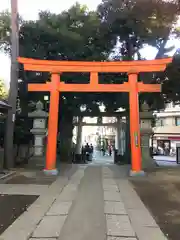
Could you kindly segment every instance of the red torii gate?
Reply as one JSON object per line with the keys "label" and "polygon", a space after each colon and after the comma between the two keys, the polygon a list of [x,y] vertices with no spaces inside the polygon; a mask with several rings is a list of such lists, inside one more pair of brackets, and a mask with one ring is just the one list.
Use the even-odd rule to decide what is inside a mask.
{"label": "red torii gate", "polygon": [[[131,165],[132,174],[137,174],[142,172],[141,162],[140,129],[139,116],[139,105],[138,94],[141,92],[161,92],[161,85],[157,84],[145,84],[141,82],[138,82],[138,74],[141,72],[151,72],[164,71],[166,67],[172,60],[172,58],[160,59],[156,60],[138,61],[105,62],[91,62],[69,61],[61,61],[39,60],[18,57],[18,61],[24,65],[24,69],[31,71],[51,72],[51,81],[44,84],[28,84],[28,91],[45,91],[50,92],[50,103],[48,127],[48,135],[46,159],[46,164],[45,171],[50,172],[56,172],[56,159],[57,137],[59,96],[60,92],[129,92],[130,116],[130,128],[131,150]],[[86,72],[90,73],[90,84],[66,84],[60,81],[60,73],[64,72]],[[98,73],[105,73],[107,72],[124,72],[128,73],[128,82],[121,84],[98,84]]]}

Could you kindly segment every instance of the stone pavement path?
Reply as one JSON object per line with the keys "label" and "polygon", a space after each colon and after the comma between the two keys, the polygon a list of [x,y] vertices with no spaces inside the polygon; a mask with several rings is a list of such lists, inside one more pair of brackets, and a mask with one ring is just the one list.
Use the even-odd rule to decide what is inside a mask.
{"label": "stone pavement path", "polygon": [[[80,166],[73,176],[69,179],[59,177],[56,182],[51,185],[48,189],[44,189],[39,198],[32,206],[3,233],[0,239],[7,240],[14,240],[14,235],[19,240],[107,240],[165,240],[166,238],[163,234],[150,214],[132,187],[128,180],[124,175],[123,168],[116,166],[111,167],[108,165],[105,166],[92,165],[88,166]],[[117,168],[121,169],[117,175]]]}
{"label": "stone pavement path", "polygon": [[102,156],[102,155],[101,151],[99,151],[95,150],[93,156],[92,162],[89,162],[89,164],[94,165],[101,165],[99,166],[111,164],[111,166],[114,162],[113,156],[107,156],[109,155]]}

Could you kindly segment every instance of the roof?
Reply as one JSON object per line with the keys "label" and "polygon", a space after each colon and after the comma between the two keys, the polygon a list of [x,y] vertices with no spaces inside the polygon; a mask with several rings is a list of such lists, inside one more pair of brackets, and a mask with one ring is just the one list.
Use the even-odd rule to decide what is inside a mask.
{"label": "roof", "polygon": [[5,101],[1,101],[0,99],[0,112],[5,111],[3,110],[7,110],[11,108],[10,104],[9,106]]}

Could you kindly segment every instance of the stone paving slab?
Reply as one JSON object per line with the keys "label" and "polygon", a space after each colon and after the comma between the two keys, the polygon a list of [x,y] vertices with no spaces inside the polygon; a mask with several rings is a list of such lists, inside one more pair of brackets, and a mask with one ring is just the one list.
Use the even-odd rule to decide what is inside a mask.
{"label": "stone paving slab", "polygon": [[106,179],[113,179],[113,174],[111,173],[103,173],[103,178]]}
{"label": "stone paving slab", "polygon": [[56,238],[60,235],[61,229],[63,226],[67,216],[45,216],[35,230],[32,236],[32,237],[37,238]]}
{"label": "stone paving slab", "polygon": [[107,201],[117,201],[121,202],[122,200],[120,195],[119,192],[109,191],[104,191],[104,200]]}
{"label": "stone paving slab", "polygon": [[122,215],[127,215],[127,213],[125,209],[124,204],[121,202],[105,201],[104,204],[104,210],[105,214],[109,214]]}
{"label": "stone paving slab", "polygon": [[113,174],[107,173],[103,173],[103,177],[104,179],[108,179],[111,178],[112,179],[113,178]]}
{"label": "stone paving slab", "polygon": [[77,192],[78,191],[63,191],[59,196],[57,199],[57,202],[66,202],[73,201],[75,199]]}
{"label": "stone paving slab", "polygon": [[130,181],[122,179],[118,181],[117,182],[118,187],[121,192],[121,195],[123,199],[126,203],[126,208],[131,209],[146,209],[146,208],[141,200],[135,191],[132,186],[129,182]]}
{"label": "stone paving slab", "polygon": [[12,184],[8,184],[8,187],[7,184],[1,184],[0,186],[0,190],[1,194],[10,194],[17,195],[15,194],[24,195],[40,195],[46,192],[47,191],[49,186],[45,185],[41,185],[27,184],[17,184],[19,185]]}
{"label": "stone paving slab", "polygon": [[122,198],[123,201],[131,222],[131,224],[138,237],[138,240],[167,240],[167,239],[157,224],[154,219],[137,194],[128,180],[119,180],[118,182],[118,186],[120,190]]}
{"label": "stone paving slab", "polygon": [[138,237],[138,240],[168,240],[162,232],[159,227],[154,228],[152,227],[136,227],[136,233]]}
{"label": "stone paving slab", "polygon": [[129,209],[128,212],[130,218],[132,222],[133,222],[137,225],[142,226],[153,227],[157,227],[157,224],[153,217],[149,214],[148,210],[143,208],[143,209],[139,210],[141,209]]}
{"label": "stone paving slab", "polygon": [[84,170],[83,169],[81,170],[77,170],[77,172],[73,175],[71,179],[73,180],[77,180],[82,178],[84,175]]}
{"label": "stone paving slab", "polygon": [[64,190],[75,191],[77,190],[79,184],[75,184],[69,183],[64,189]]}
{"label": "stone paving slab", "polygon": [[79,180],[70,180],[70,182],[68,183],[73,184],[77,186],[80,184],[81,180],[82,179],[77,179]]}
{"label": "stone paving slab", "polygon": [[103,179],[103,185],[116,185],[116,183],[113,179],[109,178],[111,179]]}
{"label": "stone paving slab", "polygon": [[[28,240],[57,240],[57,238],[31,238]],[[0,238],[0,240],[1,240],[1,239]]]}
{"label": "stone paving slab", "polygon": [[128,216],[124,215],[106,215],[107,227],[107,234],[108,236],[112,236],[135,237],[135,233],[132,227],[129,219]]}
{"label": "stone paving slab", "polygon": [[84,165],[79,165],[79,170],[83,169],[84,170],[88,167],[85,163]]}
{"label": "stone paving slab", "polygon": [[72,204],[72,202],[59,202],[55,201],[48,212],[47,213],[46,215],[56,216],[57,215],[67,215]]}
{"label": "stone paving slab", "polygon": [[119,190],[117,186],[115,185],[110,185],[104,184],[103,187],[104,191],[112,191],[119,192]]}
{"label": "stone paving slab", "polygon": [[0,184],[0,194],[5,194],[5,192],[11,187],[5,184]]}
{"label": "stone paving slab", "polygon": [[137,240],[137,238],[133,238],[129,237],[131,238],[127,237],[128,238],[124,237],[113,237],[109,236],[108,238],[107,236],[107,240]]}

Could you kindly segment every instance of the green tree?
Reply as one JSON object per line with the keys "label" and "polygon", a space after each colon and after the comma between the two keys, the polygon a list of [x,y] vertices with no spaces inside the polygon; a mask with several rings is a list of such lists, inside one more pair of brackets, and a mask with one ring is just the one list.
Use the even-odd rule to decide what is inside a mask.
{"label": "green tree", "polygon": [[172,102],[180,104],[180,53],[178,52],[177,52],[174,57],[172,64],[169,65],[165,72],[158,75],[159,79],[159,81],[162,85],[163,90],[164,98],[167,102],[174,101]]}
{"label": "green tree", "polygon": [[[100,30],[101,22],[96,12],[90,12],[85,8],[76,3],[76,5],[58,15],[52,14],[48,12],[44,12],[40,13],[38,21],[25,22],[21,27],[20,32],[20,55],[24,57],[59,60],[106,60],[108,57],[115,43],[107,38],[105,30]],[[100,100],[98,94],[91,95],[74,93],[62,94],[59,120],[59,127],[63,141],[61,143],[66,146],[69,146],[72,135],[72,119],[75,114],[83,103],[87,105],[89,110],[97,110],[99,106],[95,103]],[[21,104],[27,105],[30,100],[43,100],[44,94],[36,93],[31,93],[27,94],[27,83],[34,82],[44,82],[49,78],[49,74],[44,73],[42,74],[38,74],[31,72],[24,72],[22,68],[20,72],[20,77],[23,81],[19,85],[19,95],[21,100]],[[89,82],[89,76],[83,73],[79,74],[68,74],[70,73],[61,75],[62,80],[66,82]],[[23,111],[27,112],[27,107],[23,107]],[[61,154],[63,149],[62,147]]]}
{"label": "green tree", "polygon": [[2,100],[6,100],[7,98],[8,93],[4,82],[1,78],[0,80],[0,99]]}
{"label": "green tree", "polygon": [[1,49],[2,49],[9,52],[10,50],[10,33],[11,29],[10,24],[11,24],[10,13],[8,11],[4,11],[0,13],[0,37],[1,45],[0,43]]}
{"label": "green tree", "polygon": [[[172,34],[177,35],[177,29],[173,28],[179,15],[179,7],[175,1],[151,0],[146,1],[140,0],[133,1],[127,0],[104,0],[99,6],[97,12],[88,12],[86,7],[77,4],[68,10],[57,15],[46,12],[42,12],[38,21],[22,22],[20,32],[20,54],[21,56],[45,59],[64,60],[107,60],[118,42],[120,43],[114,54],[114,60],[132,60],[135,56],[142,60],[140,50],[146,45],[150,45],[155,47],[159,50],[156,58],[164,57],[168,51],[173,47],[167,49],[166,44]],[[97,102],[104,102],[108,111],[113,111],[120,107],[128,107],[127,95],[123,94],[109,94],[108,96],[103,94],[91,94],[87,99],[87,95],[83,98],[83,94],[66,94],[62,102],[67,110],[67,105],[71,109],[79,108],[80,104],[85,103],[90,111],[94,110],[98,110]],[[107,74],[101,76],[101,80],[110,83],[116,82],[121,83],[126,80],[125,74]],[[64,81],[83,82],[88,81],[88,76],[84,74],[64,74],[62,77]],[[2,13],[2,31],[4,39],[8,38],[9,29],[8,26],[8,13]],[[30,82],[45,81],[48,77],[47,73],[37,76],[33,73],[26,73],[26,78]],[[23,96],[30,99],[41,95],[33,93],[27,95],[26,88],[27,81],[23,81],[20,88]],[[145,94],[141,99],[148,98],[150,103],[156,107],[160,107],[154,104],[154,98],[158,104],[160,99],[156,97],[152,94]],[[141,78],[146,82],[156,82],[156,78],[152,78],[152,74],[146,75],[142,74]],[[20,77],[24,80],[25,76],[22,70]]]}
{"label": "green tree", "polygon": [[[169,52],[175,47],[173,46],[167,48],[167,43],[169,39],[173,37],[175,38],[179,37],[179,32],[175,25],[179,17],[180,9],[178,1],[150,0],[145,1],[143,0],[137,0],[133,1],[129,0],[104,0],[99,6],[98,11],[103,23],[103,28],[110,29],[109,33],[113,39],[115,34],[119,46],[116,50],[114,59],[119,60],[132,60],[134,59],[143,60],[140,50],[147,45],[157,48],[157,54],[155,58],[160,58],[167,57]],[[140,102],[147,100],[152,107],[156,109],[163,107],[164,100],[164,96],[166,88],[163,88],[163,94],[140,94]],[[150,73],[140,74],[140,79],[147,83],[158,83],[159,75]],[[127,107],[128,107],[128,100],[127,103]]]}
{"label": "green tree", "polygon": [[[124,1],[120,0],[104,0],[99,6],[97,11],[88,11],[86,7],[76,4],[67,11],[57,14],[53,14],[49,12],[40,12],[38,21],[22,21],[20,25],[20,56],[34,58],[58,60],[88,60],[92,61],[131,60],[135,58],[142,59],[140,51],[145,45],[150,45],[159,49],[156,58],[163,58],[172,48],[167,49],[166,44],[171,36],[178,36],[178,29],[173,28],[179,16],[179,7],[175,1],[151,0],[146,1],[140,0],[132,1],[128,0]],[[78,112],[81,105],[84,104],[87,106],[87,111],[98,113],[100,103],[104,103],[107,111],[112,112],[121,107],[128,109],[128,94],[92,94],[66,93],[61,96],[60,121],[60,130],[63,141],[65,145],[69,146],[68,142],[72,134],[72,117]],[[20,70],[20,77],[22,81],[19,85],[19,94],[23,114],[27,114],[28,109],[27,105],[30,101],[39,100],[43,101],[44,93],[27,93],[27,84],[37,82],[46,82],[49,78],[49,74],[45,73],[25,72],[21,65]],[[9,42],[9,27],[8,23],[10,17],[8,13],[0,15],[0,27],[2,34],[2,46],[5,51],[10,51]],[[100,83],[122,83],[127,80],[127,76],[124,74],[100,74]],[[61,77],[64,82],[80,82],[87,83],[89,80],[89,75],[84,73],[78,74],[65,73]],[[165,99],[162,97],[161,99],[153,94],[145,94],[141,96],[141,102],[146,98],[154,108],[161,107]],[[146,82],[158,82],[157,75],[148,74],[139,76]]]}
{"label": "green tree", "polygon": [[166,47],[167,42],[173,34],[177,36],[177,29],[173,26],[176,24],[179,17],[180,10],[179,6],[178,1],[152,0],[133,0],[135,1],[127,0],[103,0],[98,9],[99,14],[103,22],[104,28],[110,28],[109,35],[112,31],[116,35],[116,39],[121,43],[118,53],[118,57],[123,60],[125,59],[129,60],[134,59],[134,55],[137,54],[139,59],[142,59],[141,55],[139,51],[143,47],[148,44],[158,49],[158,53],[156,57],[159,58],[164,57],[165,53],[169,51]]}

